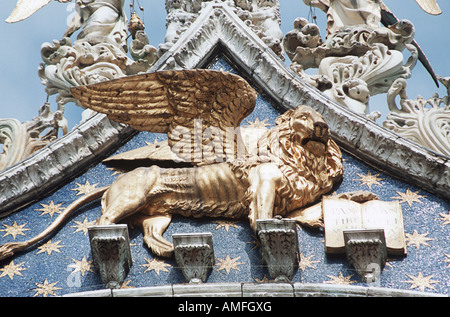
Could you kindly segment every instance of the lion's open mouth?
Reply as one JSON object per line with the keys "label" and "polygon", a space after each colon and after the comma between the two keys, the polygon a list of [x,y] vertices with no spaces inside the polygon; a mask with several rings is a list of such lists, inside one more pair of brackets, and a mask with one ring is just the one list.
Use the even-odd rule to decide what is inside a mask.
{"label": "lion's open mouth", "polygon": [[322,138],[314,137],[309,137],[311,138],[306,138],[302,140],[302,146],[304,146],[308,144],[310,142],[315,142],[320,143],[326,146],[327,142],[328,141]]}

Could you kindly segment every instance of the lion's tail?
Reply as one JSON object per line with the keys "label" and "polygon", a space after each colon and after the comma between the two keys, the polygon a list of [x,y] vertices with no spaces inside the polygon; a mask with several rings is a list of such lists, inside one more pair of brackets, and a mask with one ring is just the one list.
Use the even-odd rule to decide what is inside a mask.
{"label": "lion's tail", "polygon": [[76,200],[65,209],[46,229],[39,234],[32,238],[26,241],[22,242],[13,242],[0,245],[0,260],[5,259],[39,242],[53,232],[72,215],[74,211],[75,211],[82,206],[96,199],[100,198],[103,194],[110,186],[106,186],[95,190]]}

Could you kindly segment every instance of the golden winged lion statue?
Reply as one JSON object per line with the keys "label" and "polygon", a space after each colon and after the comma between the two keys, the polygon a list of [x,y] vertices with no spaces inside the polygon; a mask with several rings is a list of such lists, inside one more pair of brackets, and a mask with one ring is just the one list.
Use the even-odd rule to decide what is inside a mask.
{"label": "golden winged lion statue", "polygon": [[[230,156],[240,146],[238,141],[243,139],[239,127],[241,123],[255,108],[257,93],[242,77],[227,72],[199,70],[163,71],[121,78],[101,83],[73,88],[72,93],[82,106],[105,114],[112,120],[128,124],[136,130],[167,134],[168,141],[157,145],[159,153],[171,153],[163,149],[164,145],[174,153],[186,162],[190,161],[191,167],[161,167],[157,165],[136,168],[120,176],[109,186],[98,189],[72,202],[45,231],[28,241],[9,243],[0,247],[0,259],[7,257],[36,243],[58,227],[73,211],[90,201],[101,197],[102,214],[97,221],[98,225],[113,224],[124,221],[142,227],[145,244],[158,256],[172,256],[174,246],[162,236],[174,214],[190,217],[220,217],[237,218],[248,217],[252,229],[256,231],[256,220],[272,218],[278,216],[295,218],[298,222],[314,226],[320,222],[320,215],[308,215],[306,208],[328,193],[343,176],[342,156],[339,147],[332,139],[326,122],[320,114],[306,105],[287,111],[276,119],[275,126],[262,132],[257,145],[265,144],[263,154],[252,157],[247,149],[242,157]],[[152,151],[142,149],[137,156],[151,155]],[[200,146],[208,155],[194,155]],[[236,132],[231,142],[227,134],[231,131]],[[221,141],[207,148],[214,141]],[[199,143],[198,135],[202,136]]]}

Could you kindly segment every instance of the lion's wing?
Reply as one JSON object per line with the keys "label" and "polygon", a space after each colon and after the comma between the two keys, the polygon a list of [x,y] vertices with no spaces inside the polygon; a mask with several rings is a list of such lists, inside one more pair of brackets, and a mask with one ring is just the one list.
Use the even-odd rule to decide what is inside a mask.
{"label": "lion's wing", "polygon": [[[72,94],[82,106],[107,115],[111,119],[115,121],[128,124],[136,130],[160,133],[167,133],[169,145],[173,147],[176,143],[189,141],[190,144],[183,145],[177,144],[182,148],[191,147],[192,154],[195,146],[194,136],[204,132],[209,127],[217,128],[225,138],[226,128],[237,128],[243,119],[253,111],[256,101],[256,91],[241,77],[230,73],[210,70],[194,69],[196,70],[164,71],[125,77],[90,85],[76,87],[71,89]],[[191,132],[191,139],[181,138],[180,132]],[[197,130],[201,126],[201,131]]]}

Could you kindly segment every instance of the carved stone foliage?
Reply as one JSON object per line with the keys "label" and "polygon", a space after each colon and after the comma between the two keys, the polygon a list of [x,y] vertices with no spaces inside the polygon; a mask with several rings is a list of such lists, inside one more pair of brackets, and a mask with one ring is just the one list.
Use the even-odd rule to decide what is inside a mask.
{"label": "carved stone foliage", "polygon": [[[76,2],[76,15],[61,40],[55,40],[51,43],[44,43],[41,48],[41,54],[43,61],[39,69],[39,75],[48,95],[57,94],[57,111],[52,113],[47,102],[39,111],[39,115],[29,122],[21,123],[14,119],[2,119],[0,125],[0,141],[3,150],[0,154],[0,170],[19,162],[41,148],[58,138],[58,132],[60,128],[64,136],[67,132],[67,121],[64,117],[64,106],[67,102],[76,101],[71,95],[70,88],[81,85],[100,82],[141,72],[148,71],[158,58],[156,48],[150,45],[148,38],[144,31],[144,26],[135,13],[128,24],[133,38],[130,45],[130,53],[134,60],[130,59],[127,55],[126,39],[128,35],[126,28],[126,18],[123,9],[124,0],[104,0],[96,1],[82,0]],[[70,36],[81,27],[81,31],[73,44]]]}
{"label": "carved stone foliage", "polygon": [[[102,1],[79,1],[76,5],[76,14],[63,39],[52,43],[44,43],[41,48],[43,63],[39,71],[39,75],[49,95],[59,93],[57,101],[63,104],[70,101],[74,101],[69,91],[70,87],[111,79],[125,75],[126,67],[129,62],[126,53],[125,40],[127,36],[125,17],[123,10],[123,0],[106,0]],[[83,28],[73,44],[69,36],[79,28]]]}
{"label": "carved stone foliage", "polygon": [[55,112],[51,112],[49,103],[45,103],[39,110],[39,115],[35,117],[30,121],[22,123],[16,119],[0,119],[0,142],[3,146],[3,150],[0,154],[0,170],[5,169],[21,161],[36,151],[42,148],[59,137],[58,135],[60,128],[64,136],[68,131],[68,125],[67,121],[63,116],[63,110],[59,109]]}
{"label": "carved stone foliage", "polygon": [[[437,95],[429,99],[425,99],[419,96],[416,100],[409,100],[406,91],[406,80],[397,79],[394,83],[388,93],[388,104],[390,112],[387,117],[385,122],[383,122],[384,127],[389,129],[404,137],[444,155],[450,156],[450,109],[448,96],[441,98]],[[441,78],[440,80],[443,84],[448,86],[448,78]],[[395,97],[400,96],[400,106],[396,105]]]}
{"label": "carved stone foliage", "polygon": [[[414,28],[411,22],[402,20],[388,28],[379,26],[381,6],[370,1],[360,2],[356,5],[347,1],[335,1],[328,7],[322,8],[327,12],[328,22],[326,41],[321,40],[318,27],[302,18],[295,19],[294,29],[285,35],[283,44],[287,54],[292,62],[291,68],[331,98],[341,104],[360,114],[369,114],[368,104],[370,96],[387,92],[391,84],[398,78],[409,78],[418,58],[417,48],[411,45],[414,35]],[[411,53],[411,57],[404,63],[402,51],[406,48]],[[308,68],[318,68],[318,74],[312,76],[305,73]],[[380,115],[373,113],[370,118],[375,119]],[[312,5],[318,5],[313,1]]]}
{"label": "carved stone foliage", "polygon": [[132,260],[127,225],[113,225],[109,226],[95,226],[89,228],[89,236],[94,264],[107,288],[120,288],[120,286],[124,281],[132,265]]}
{"label": "carved stone foliage", "polygon": [[161,55],[169,49],[191,25],[195,21],[199,15],[201,10],[206,6],[208,2],[214,2],[218,3],[223,2],[234,10],[241,20],[245,22],[264,42],[270,48],[282,59],[284,59],[284,52],[282,46],[283,35],[280,26],[281,25],[279,0],[195,0],[191,1],[181,0],[166,0],[166,10],[167,12],[166,25],[167,30],[164,43],[159,46],[159,55]]}
{"label": "carved stone foliage", "polygon": [[[76,100],[70,95],[70,88],[76,86],[99,82],[132,74],[142,71],[147,71],[156,59],[156,50],[150,46],[143,30],[138,31],[132,42],[132,56],[137,59],[136,63],[128,57],[126,40],[128,35],[127,31],[126,16],[123,8],[124,0],[107,0],[95,1],[81,0],[76,3],[76,14],[63,39],[53,41],[53,43],[44,43],[41,48],[41,53],[43,61],[39,70],[39,75],[49,95],[58,94],[57,101],[61,104]],[[76,40],[72,43],[70,36],[81,28]]]}
{"label": "carved stone foliage", "polygon": [[212,235],[211,233],[201,233],[197,234],[174,234],[173,237],[175,259],[183,274],[189,283],[196,283],[205,282],[209,273],[214,265],[215,261],[213,246]]}
{"label": "carved stone foliage", "polygon": [[346,255],[350,264],[355,267],[356,271],[361,277],[364,282],[369,283],[375,282],[379,279],[381,271],[385,264],[387,259],[387,252],[384,234],[384,230],[350,230],[344,231],[344,238],[346,245]]}

